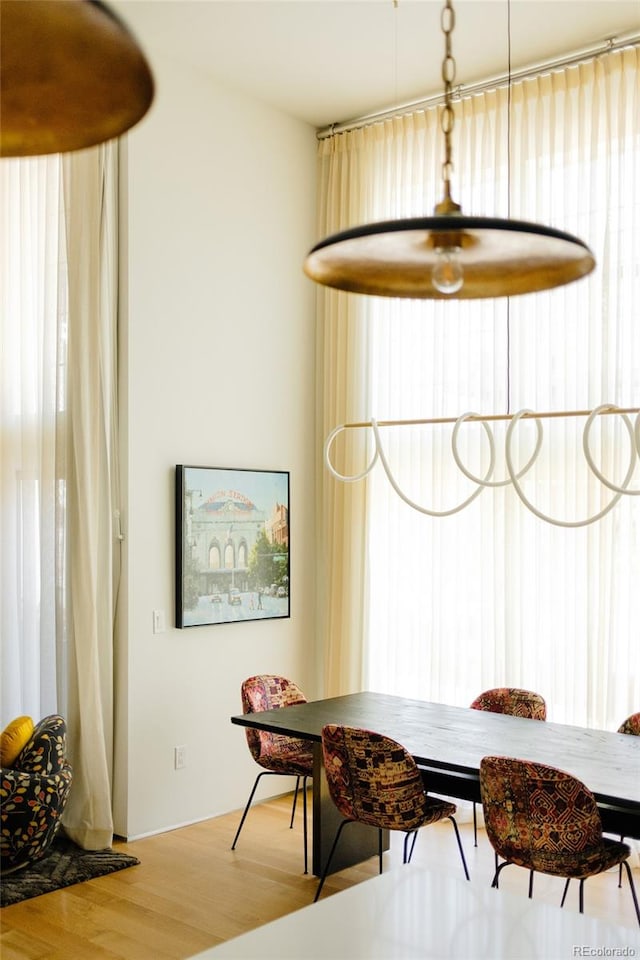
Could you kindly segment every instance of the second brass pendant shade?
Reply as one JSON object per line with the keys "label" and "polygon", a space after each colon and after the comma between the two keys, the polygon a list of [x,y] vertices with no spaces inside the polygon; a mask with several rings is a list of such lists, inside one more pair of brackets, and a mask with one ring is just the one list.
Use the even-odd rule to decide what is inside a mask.
{"label": "second brass pendant shade", "polygon": [[[327,286],[361,294],[420,299],[453,299],[498,298],[553,288],[583,277],[593,269],[595,261],[587,246],[581,241],[561,231],[521,221],[452,215],[379,222],[344,231],[319,242],[309,253],[305,262],[305,272],[313,279]],[[449,294],[446,283],[438,285],[434,272],[445,250],[455,250],[453,257],[461,272],[462,283]]]}
{"label": "second brass pendant shade", "polygon": [[588,246],[576,237],[553,228],[523,221],[465,215],[451,197],[450,180],[453,167],[451,141],[454,119],[452,98],[455,64],[451,51],[451,34],[456,23],[451,0],[445,0],[441,21],[445,42],[445,55],[442,66],[444,97],[441,120],[445,149],[442,171],[444,195],[431,216],[378,222],[348,229],[330,236],[315,245],[304,260],[304,272],[318,283],[345,291],[370,295],[420,299],[469,299],[505,297],[551,289],[584,277],[595,268],[595,260]]}

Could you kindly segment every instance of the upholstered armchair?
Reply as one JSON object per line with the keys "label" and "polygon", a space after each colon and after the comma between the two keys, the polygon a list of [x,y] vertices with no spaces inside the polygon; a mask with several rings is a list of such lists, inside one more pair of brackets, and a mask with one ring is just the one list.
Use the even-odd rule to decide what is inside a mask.
{"label": "upholstered armchair", "polygon": [[9,766],[2,766],[0,788],[1,828],[0,833],[0,864],[3,873],[17,871],[42,858],[48,853],[61,825],[61,817],[72,785],[72,769],[66,757],[66,725],[63,717],[52,715],[42,719],[35,727],[27,742]]}

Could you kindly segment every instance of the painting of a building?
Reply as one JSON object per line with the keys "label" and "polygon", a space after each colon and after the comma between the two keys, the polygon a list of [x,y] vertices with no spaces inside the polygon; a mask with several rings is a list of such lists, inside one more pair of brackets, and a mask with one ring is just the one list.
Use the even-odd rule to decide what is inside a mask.
{"label": "painting of a building", "polygon": [[241,470],[237,471],[184,467],[180,508],[182,515],[182,569],[178,592],[183,614],[183,626],[229,620],[289,615],[289,529],[288,474]]}

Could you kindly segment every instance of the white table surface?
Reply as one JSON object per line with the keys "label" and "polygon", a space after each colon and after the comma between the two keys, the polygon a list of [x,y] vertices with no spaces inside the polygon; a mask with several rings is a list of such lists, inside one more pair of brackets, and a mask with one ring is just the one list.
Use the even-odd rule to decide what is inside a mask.
{"label": "white table surface", "polygon": [[[530,960],[570,960],[582,957],[626,957],[640,960],[640,929],[612,925],[588,916],[501,890],[496,890],[415,866],[393,869],[247,933],[198,954],[190,960],[232,958],[248,960],[391,960],[398,958],[417,960]],[[621,896],[631,896],[626,883],[619,892]],[[584,895],[588,901],[588,879]]]}

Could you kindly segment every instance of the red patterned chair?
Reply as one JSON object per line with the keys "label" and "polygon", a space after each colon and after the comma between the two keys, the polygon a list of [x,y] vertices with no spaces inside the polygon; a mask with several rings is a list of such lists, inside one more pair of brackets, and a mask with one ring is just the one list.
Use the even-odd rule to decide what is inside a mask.
{"label": "red patterned chair", "polygon": [[[307,834],[307,780],[313,776],[313,744],[309,741],[246,727],[246,737],[252,757],[264,769],[257,775],[234,839],[231,849],[235,848],[259,782],[262,776],[269,775],[296,777],[296,781],[290,825],[293,826],[300,780],[302,778],[304,862],[304,873],[308,873]],[[281,708],[307,702],[306,698],[297,685],[284,677],[273,675],[256,675],[244,681],[241,688],[242,705],[244,714]]]}
{"label": "red patterned chair", "polygon": [[[520,688],[502,687],[488,690],[480,694],[470,705],[472,709],[544,721],[546,720],[546,703],[542,696],[534,692]],[[476,806],[474,802],[473,807],[474,845],[477,847],[477,817]]]}
{"label": "red patterned chair", "polygon": [[1,807],[0,861],[3,874],[17,871],[43,858],[48,853],[61,825],[61,818],[72,784],[72,769],[66,757],[66,725],[62,716],[50,715],[37,723],[29,739],[10,766],[3,766],[1,773],[0,795]]}
{"label": "red patterned chair", "polygon": [[640,736],[640,712],[630,715],[620,726],[617,732],[623,734]]}
{"label": "red patterned chair", "polygon": [[472,709],[480,710],[537,720],[546,720],[546,703],[542,696],[534,692],[520,688],[504,687],[487,690],[480,694],[470,705]]}
{"label": "red patterned chair", "polygon": [[387,737],[365,729],[329,724],[322,729],[323,758],[328,787],[332,799],[343,819],[338,828],[313,901],[318,900],[343,829],[349,823],[359,822],[377,828],[379,837],[379,870],[382,874],[382,831],[386,829],[405,832],[403,863],[410,862],[413,846],[408,853],[408,841],[422,827],[449,818],[453,824],[466,878],[470,879],[455,817],[456,807],[449,802],[431,797],[426,792],[421,773],[413,758],[402,745]]}
{"label": "red patterned chair", "polygon": [[564,905],[570,879],[579,879],[579,911],[583,912],[583,886],[586,879],[619,864],[625,864],[637,917],[640,924],[640,910],[629,864],[630,848],[625,844],[603,836],[601,818],[593,795],[580,780],[561,770],[541,764],[509,757],[489,756],[482,759],[480,767],[480,786],[487,834],[496,853],[505,860],[495,870],[492,886],[498,888],[500,872],[512,863],[530,870],[529,897],[532,897],[533,872],[567,878],[560,906]]}

